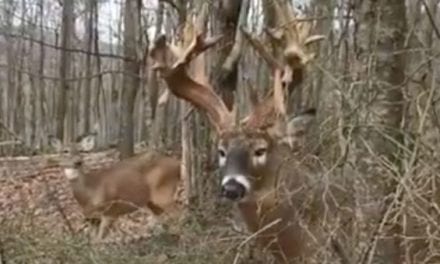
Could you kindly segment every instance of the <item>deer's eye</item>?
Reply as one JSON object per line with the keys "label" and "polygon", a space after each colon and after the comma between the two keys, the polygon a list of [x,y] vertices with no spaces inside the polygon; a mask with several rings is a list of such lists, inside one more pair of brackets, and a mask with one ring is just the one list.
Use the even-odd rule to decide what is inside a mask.
{"label": "deer's eye", "polygon": [[259,148],[254,151],[254,156],[259,157],[261,157],[266,154],[267,149],[265,148]]}
{"label": "deer's eye", "polygon": [[218,149],[218,154],[220,158],[222,158],[226,157],[226,153],[224,149]]}

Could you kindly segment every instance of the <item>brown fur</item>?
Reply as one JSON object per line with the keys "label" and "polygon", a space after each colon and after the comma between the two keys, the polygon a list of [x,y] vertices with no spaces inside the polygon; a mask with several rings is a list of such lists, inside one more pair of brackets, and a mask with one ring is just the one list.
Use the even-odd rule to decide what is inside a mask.
{"label": "brown fur", "polygon": [[[69,169],[75,172],[76,178],[70,179],[73,195],[75,199],[82,208],[85,218],[91,220],[100,219],[99,227],[96,237],[99,241],[104,237],[107,230],[118,217],[135,211],[140,208],[147,208],[156,216],[167,214],[173,215],[178,212],[179,206],[176,200],[176,193],[181,180],[180,167],[180,160],[154,152],[143,153],[118,162],[107,168],[95,170],[86,173],[83,167],[81,154],[75,149],[79,146],[74,146],[67,157],[60,162],[65,169]],[[55,141],[59,149],[64,149],[59,141]],[[81,142],[77,144],[81,147]]]}
{"label": "brown fur", "polygon": [[[221,135],[219,144],[230,148],[237,147],[248,149],[251,154],[255,143],[261,144],[261,141],[267,141],[267,155],[268,159],[265,165],[256,167],[250,164],[250,180],[252,184],[252,192],[243,200],[238,202],[237,207],[250,232],[257,233],[256,240],[263,249],[267,250],[277,259],[277,263],[302,263],[319,249],[326,246],[327,239],[331,236],[322,235],[328,233],[320,221],[330,223],[332,219],[322,220],[326,217],[335,217],[338,213],[337,204],[331,199],[331,195],[335,195],[340,202],[345,202],[341,198],[346,197],[344,192],[333,187],[321,176],[319,164],[313,156],[304,156],[298,152],[294,152],[285,144],[278,144],[269,135],[259,132],[243,132],[239,133],[234,132]],[[346,217],[351,215],[346,213]]]}
{"label": "brown fur", "polygon": [[132,212],[141,207],[149,207],[154,213],[159,207],[163,212],[174,205],[174,194],[180,179],[180,161],[170,157],[152,156],[149,152],[118,163],[108,168],[84,174],[77,179],[71,182],[74,196],[77,201],[84,209],[84,213],[86,217],[91,217],[95,214],[101,214],[105,216],[115,217]]}
{"label": "brown fur", "polygon": [[[249,116],[239,122],[235,122],[234,110],[230,111],[220,97],[206,82],[200,82],[204,71],[196,71],[194,79],[188,74],[187,69],[191,60],[210,47],[214,38],[204,38],[203,25],[197,23],[195,33],[191,37],[191,44],[182,48],[182,54],[174,54],[179,58],[173,63],[165,61],[166,55],[174,53],[166,43],[166,39],[164,35],[157,39],[150,54],[167,84],[170,91],[179,98],[187,101],[205,113],[219,137],[219,161],[226,186],[224,190],[229,199],[238,201],[238,207],[249,230],[258,233],[256,237],[261,247],[269,249],[279,263],[299,263],[326,242],[320,221],[329,212],[339,212],[332,209],[327,210],[327,205],[331,208],[335,208],[328,197],[324,195],[328,184],[317,170],[315,160],[303,154],[292,154],[292,146],[300,144],[301,140],[291,140],[297,135],[301,135],[308,126],[303,124],[301,129],[291,129],[302,123],[309,123],[310,118],[295,119],[291,126],[286,123],[285,101],[282,77],[297,70],[303,71],[308,55],[300,59],[297,65],[286,67],[266,52],[261,52],[263,45],[256,45],[258,50],[269,63],[274,73],[273,92],[263,101],[256,104]],[[305,39],[288,39],[286,48],[295,45],[301,47],[310,32],[300,32]],[[295,25],[288,36],[298,36],[301,29]],[[266,225],[279,218],[281,222],[265,230]],[[284,81],[291,80],[295,85],[295,78],[283,78]],[[305,56],[305,50],[300,50],[300,54],[294,56]],[[314,111],[306,114],[307,117],[314,115]],[[319,241],[316,245],[314,239],[317,235]],[[303,226],[312,230],[311,235]],[[203,67],[203,63],[198,63],[199,69]],[[288,54],[292,55],[289,48]],[[307,162],[303,163],[304,158]],[[231,183],[228,187],[227,182]]]}

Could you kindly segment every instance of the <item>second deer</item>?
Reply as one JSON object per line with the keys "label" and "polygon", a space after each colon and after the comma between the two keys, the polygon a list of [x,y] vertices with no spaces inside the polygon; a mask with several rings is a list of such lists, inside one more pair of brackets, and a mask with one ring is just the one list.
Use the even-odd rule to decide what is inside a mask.
{"label": "second deer", "polygon": [[99,226],[96,231],[94,238],[98,241],[102,240],[114,221],[121,216],[135,211],[140,208],[148,208],[156,217],[165,214],[176,214],[179,207],[175,197],[181,177],[180,170],[180,161],[172,157],[152,152],[143,153],[118,162],[106,168],[85,172],[82,155],[84,151],[89,151],[94,148],[94,135],[89,135],[70,145],[65,146],[58,138],[50,137],[50,144],[60,152],[64,152],[60,165],[63,167],[65,176],[70,182],[74,198],[81,207],[86,219],[99,220]]}

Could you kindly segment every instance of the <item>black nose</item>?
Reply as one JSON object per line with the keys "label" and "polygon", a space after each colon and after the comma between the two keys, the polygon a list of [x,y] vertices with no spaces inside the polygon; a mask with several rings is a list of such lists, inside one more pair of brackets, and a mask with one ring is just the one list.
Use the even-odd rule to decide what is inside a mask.
{"label": "black nose", "polygon": [[244,197],[245,193],[245,187],[234,179],[232,179],[223,184],[222,187],[221,193],[223,197],[224,197],[231,200],[236,201]]}

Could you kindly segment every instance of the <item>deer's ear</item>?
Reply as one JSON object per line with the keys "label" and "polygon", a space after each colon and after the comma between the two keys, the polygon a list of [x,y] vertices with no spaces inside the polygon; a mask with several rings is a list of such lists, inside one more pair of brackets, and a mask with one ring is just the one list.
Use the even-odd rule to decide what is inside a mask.
{"label": "deer's ear", "polygon": [[290,118],[286,123],[281,138],[282,143],[286,143],[293,148],[297,140],[303,138],[309,131],[316,117],[316,109],[309,109],[305,111]]}
{"label": "deer's ear", "polygon": [[95,148],[96,142],[96,133],[94,133],[83,137],[82,136],[78,143],[77,141],[77,146],[78,150],[87,152],[92,150]]}
{"label": "deer's ear", "polygon": [[61,140],[52,135],[51,134],[48,138],[49,144],[51,147],[55,149],[55,151],[59,153],[62,152],[63,148],[63,144],[62,144]]}
{"label": "deer's ear", "polygon": [[287,133],[294,134],[298,134],[305,133],[310,127],[313,121],[315,120],[316,116],[316,109],[309,109],[293,117],[288,121],[287,126]]}

